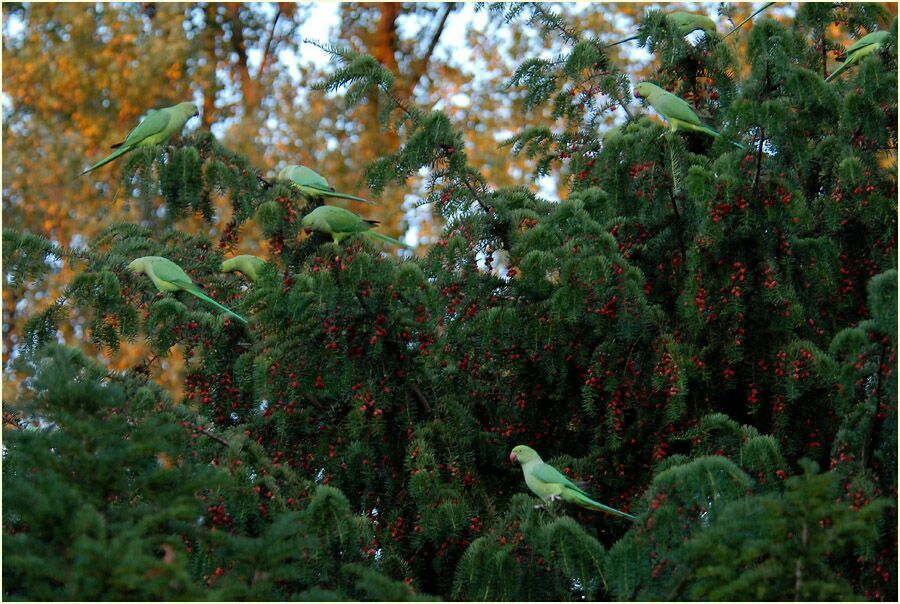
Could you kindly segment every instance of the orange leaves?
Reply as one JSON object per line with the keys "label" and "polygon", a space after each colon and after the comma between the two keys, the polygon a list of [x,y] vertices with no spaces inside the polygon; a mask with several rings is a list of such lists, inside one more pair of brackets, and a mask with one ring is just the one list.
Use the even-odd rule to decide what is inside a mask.
{"label": "orange leaves", "polygon": [[104,137],[104,130],[96,120],[85,114],[76,111],[72,113],[72,120],[80,137],[86,141],[90,141],[92,146],[98,145]]}
{"label": "orange leaves", "polygon": [[167,78],[171,82],[179,81],[182,77],[181,65],[177,64],[172,64],[168,69],[166,73]]}
{"label": "orange leaves", "polygon": [[[170,457],[166,452],[159,452],[156,457],[159,465],[163,470],[168,470],[175,466]],[[174,558],[174,554],[172,554],[171,558]],[[164,545],[163,548],[168,547]],[[169,555],[167,551],[167,556]],[[171,550],[171,547],[168,548]]]}

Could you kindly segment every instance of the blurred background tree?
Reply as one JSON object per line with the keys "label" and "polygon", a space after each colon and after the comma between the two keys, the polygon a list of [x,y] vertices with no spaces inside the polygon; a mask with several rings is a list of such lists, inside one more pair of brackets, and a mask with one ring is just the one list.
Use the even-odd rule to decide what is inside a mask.
{"label": "blurred background tree", "polygon": [[[284,163],[304,163],[327,175],[333,187],[366,195],[362,167],[381,152],[397,148],[396,134],[379,131],[377,100],[350,112],[339,96],[310,92],[308,85],[323,77],[324,54],[303,39],[338,40],[372,53],[398,73],[398,93],[429,105],[451,103],[454,119],[467,123],[466,107],[476,104],[485,108],[469,123],[470,142],[494,169],[489,172],[501,185],[522,179],[525,172],[501,158],[506,153],[497,150],[497,125],[510,115],[508,102],[495,91],[483,92],[465,58],[474,57],[497,78],[510,72],[481,19],[481,30],[465,21],[475,13],[456,4],[350,3],[318,6],[289,3],[145,3],[119,4],[45,4],[11,3],[4,5],[3,210],[5,225],[37,233],[63,245],[81,246],[112,221],[126,220],[160,224],[159,207],[131,204],[124,190],[111,207],[120,172],[108,168],[71,183],[88,162],[104,155],[148,109],[194,98],[202,108],[202,128],[212,128],[230,146],[273,175]],[[3,363],[17,347],[22,318],[56,297],[73,275],[62,265],[42,291],[6,286],[3,295]],[[382,197],[371,218],[382,219],[391,234],[401,235],[407,227],[403,209],[415,203],[403,196],[410,190],[392,186]],[[67,342],[83,335],[84,321],[76,315],[61,328]],[[225,215],[211,227],[187,224],[182,228],[209,228],[212,237],[224,232],[229,221],[227,204],[219,204]],[[121,368],[133,362],[141,352],[140,346],[116,360]],[[452,18],[456,36],[450,49],[441,47]],[[426,214],[420,224],[420,241],[426,241],[431,225]],[[166,362],[175,370],[181,362],[175,357]]]}
{"label": "blurred background tree", "polygon": [[[377,128],[378,113],[385,107],[375,98],[349,111],[340,95],[314,93],[307,88],[327,73],[326,55],[303,39],[338,42],[371,54],[397,75],[397,96],[443,111],[466,133],[465,146],[491,185],[501,187],[531,182],[532,161],[525,156],[513,157],[497,145],[513,134],[509,121],[521,93],[485,84],[506,79],[517,66],[519,57],[536,52],[549,57],[560,53],[565,41],[518,20],[509,20],[457,3],[407,3],[315,5],[288,3],[144,3],[100,4],[5,3],[3,30],[3,210],[5,225],[39,234],[63,245],[81,246],[112,221],[125,220],[160,223],[159,206],[133,204],[125,190],[109,205],[118,187],[118,172],[110,167],[71,183],[71,178],[117,143],[148,109],[194,98],[202,108],[202,121],[188,126],[212,129],[227,144],[273,175],[285,163],[304,163],[325,174],[336,188],[368,195],[361,167],[382,152],[397,149],[397,133]],[[417,209],[416,186],[389,186],[370,215],[384,222],[387,231],[397,237],[410,228],[415,242],[431,242],[442,227],[426,206]],[[16,349],[23,317],[54,299],[72,276],[62,264],[43,290],[6,286],[3,291],[3,360],[6,365]],[[656,4],[555,5],[563,16],[575,16],[581,30],[593,32],[612,42],[633,33],[644,12]],[[628,59],[627,69],[638,75],[649,72],[652,56],[627,44],[611,48],[612,57]],[[219,203],[223,216],[209,227],[185,218],[181,228],[208,229],[213,238],[228,229],[228,204]],[[76,315],[62,327],[61,336],[68,342],[83,335],[84,319]],[[543,108],[518,117],[525,125],[546,123],[550,109]],[[539,183],[553,198],[565,194],[565,183],[549,177]],[[144,347],[131,345],[115,362],[120,368],[134,362]],[[714,4],[687,3],[684,9],[703,11],[726,24]],[[750,13],[750,5],[733,5],[734,21]],[[181,362],[176,356],[165,362],[175,376]],[[242,251],[262,252],[251,245]]]}

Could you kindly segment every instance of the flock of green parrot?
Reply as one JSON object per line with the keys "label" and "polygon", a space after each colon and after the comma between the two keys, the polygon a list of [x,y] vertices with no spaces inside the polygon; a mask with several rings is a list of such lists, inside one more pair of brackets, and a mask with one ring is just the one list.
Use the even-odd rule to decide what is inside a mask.
{"label": "flock of green parrot", "polygon": [[[128,134],[123,142],[112,145],[113,153],[83,171],[80,176],[102,167],[136,148],[163,145],[175,134],[181,131],[187,121],[199,114],[198,108],[192,102],[183,102],[173,106],[152,111]],[[313,231],[330,235],[336,243],[353,234],[363,234],[373,239],[404,247],[409,247],[400,241],[372,230],[379,222],[364,219],[352,212],[336,206],[322,205],[305,216],[301,222],[307,234]],[[166,258],[158,256],[147,256],[133,260],[127,268],[134,273],[144,273],[161,292],[185,291],[206,302],[213,305],[246,324],[246,319],[206,295],[202,291],[178,265]],[[294,188],[311,200],[318,201],[328,198],[340,198],[366,203],[371,203],[365,199],[335,191],[321,175],[305,166],[289,165],[279,172],[277,179],[287,181]],[[219,269],[223,272],[239,271],[251,281],[256,281],[265,263],[263,259],[250,255],[241,255],[224,261]]]}
{"label": "flock of green parrot", "polygon": [[[538,453],[528,446],[518,445],[510,452],[510,462],[521,464],[526,486],[548,505],[558,500],[635,521],[636,517],[594,501],[578,483],[573,482],[551,465],[544,463]],[[184,102],[174,106],[152,111],[128,134],[123,142],[113,145],[114,153],[81,172],[81,176],[107,164],[136,148],[163,145],[193,117],[199,115],[196,104]],[[314,231],[331,236],[335,244],[352,235],[361,234],[377,240],[399,246],[407,247],[404,243],[372,230],[379,222],[364,219],[351,211],[335,206],[321,205],[305,216],[300,223],[307,234]],[[203,293],[182,268],[167,258],[155,255],[134,259],[127,267],[132,273],[145,273],[160,292],[184,291],[216,307],[245,324],[247,320]],[[703,124],[687,102],[649,82],[641,82],[634,88],[634,96],[647,102],[667,121],[672,131],[696,131],[718,138],[719,133]],[[278,172],[278,179],[286,181],[308,199],[318,202],[329,197],[371,203],[365,199],[335,191],[322,176],[305,166],[290,165]],[[825,80],[830,81],[861,60],[880,49],[890,33],[880,30],[872,32],[860,39],[847,50],[843,65]],[[716,34],[716,23],[706,16],[676,11],[665,16],[673,30],[683,37],[701,29],[708,37]],[[252,282],[258,279],[265,264],[264,259],[251,255],[240,255],[221,262],[221,272],[239,272]],[[750,19],[773,3],[767,3],[726,35],[730,35]],[[615,43],[610,46],[633,40],[636,36]]]}
{"label": "flock of green parrot", "polygon": [[[641,82],[634,88],[634,96],[643,99],[668,123],[672,132],[680,131],[691,131],[700,132],[713,137],[719,137],[720,133],[702,124],[699,118],[687,102],[676,96],[649,82]],[[879,30],[871,32],[859,40],[848,49],[842,59],[844,64],[825,79],[827,83],[864,58],[880,49],[889,35],[889,31]],[[675,12],[666,15],[665,19],[679,36],[686,36],[696,31],[703,31],[708,37],[716,34],[716,25],[708,16],[682,12]],[[775,3],[769,2],[752,14],[725,35],[723,39],[728,37],[756,15]],[[614,46],[639,37],[635,36],[609,45]],[[744,146],[732,140],[732,144],[743,150]]]}

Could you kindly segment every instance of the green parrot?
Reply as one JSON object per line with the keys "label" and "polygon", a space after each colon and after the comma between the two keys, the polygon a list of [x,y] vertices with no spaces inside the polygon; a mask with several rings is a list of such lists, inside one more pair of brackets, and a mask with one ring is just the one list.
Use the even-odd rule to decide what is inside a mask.
{"label": "green parrot", "polygon": [[885,41],[889,36],[889,32],[884,30],[878,30],[868,34],[854,43],[846,52],[844,63],[824,80],[827,82],[838,76],[838,75],[864,58],[880,49]]}
{"label": "green parrot", "polygon": [[265,264],[265,260],[253,255],[239,255],[221,262],[220,272],[228,272],[239,271],[248,278],[251,282],[255,282],[258,278],[260,272]]}
{"label": "green parrot", "polygon": [[[649,82],[641,82],[634,88],[634,97],[645,99],[669,124],[672,132],[683,130],[701,132],[714,137],[719,137],[720,133],[702,124],[699,118],[686,101]],[[737,142],[730,141],[741,149],[745,148]]]}
{"label": "green parrot", "polygon": [[673,25],[678,34],[683,37],[697,30],[702,30],[709,36],[715,35],[717,31],[715,22],[710,18],[704,15],[682,12],[674,12],[666,15],[666,20]]}
{"label": "green parrot", "polygon": [[154,146],[166,143],[171,136],[182,129],[187,121],[200,113],[197,108],[192,102],[183,102],[173,106],[151,111],[127,136],[124,141],[111,146],[115,151],[104,159],[83,171],[80,176],[99,168],[138,147]]}
{"label": "green parrot", "polygon": [[[666,21],[672,25],[679,36],[683,37],[695,31],[700,30],[704,31],[708,37],[717,34],[716,24],[712,19],[704,15],[684,12],[674,12],[665,15]],[[612,47],[630,41],[639,39],[641,35],[636,35],[608,45],[607,48]]]}
{"label": "green parrot", "polygon": [[624,129],[624,125],[619,125],[608,128],[604,131],[601,137],[601,141],[605,144],[608,144],[613,141],[621,137],[623,133]]}
{"label": "green parrot", "polygon": [[301,224],[307,233],[314,231],[330,235],[336,243],[349,236],[360,233],[381,241],[404,247],[409,247],[401,241],[371,230],[374,226],[378,225],[379,221],[367,220],[345,209],[333,206],[324,205],[317,208],[302,218]]}
{"label": "green parrot", "polygon": [[321,175],[307,167],[300,165],[288,165],[278,173],[277,179],[290,181],[292,185],[303,194],[315,200],[332,197],[351,200],[369,204],[373,203],[362,198],[342,193],[336,192]]}
{"label": "green parrot", "polygon": [[602,504],[590,498],[584,490],[566,477],[551,465],[544,463],[538,453],[530,447],[523,445],[518,445],[511,450],[510,461],[519,463],[522,468],[526,484],[530,490],[544,501],[549,502],[560,499],[566,502],[575,504],[588,509],[599,511],[637,521],[636,517]]}
{"label": "green parrot", "polygon": [[134,260],[127,266],[132,273],[145,273],[153,282],[160,292],[170,292],[185,291],[217,307],[246,324],[247,320],[204,294],[200,289],[178,265],[164,257],[156,256],[146,256]]}

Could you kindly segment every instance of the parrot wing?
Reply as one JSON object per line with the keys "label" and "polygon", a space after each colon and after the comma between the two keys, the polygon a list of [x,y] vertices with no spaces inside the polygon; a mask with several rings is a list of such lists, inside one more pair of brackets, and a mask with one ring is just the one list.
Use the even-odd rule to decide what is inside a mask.
{"label": "parrot wing", "polygon": [[696,16],[689,13],[681,12],[674,12],[666,15],[666,20],[679,28],[688,26],[694,19],[692,18]]}
{"label": "parrot wing", "polygon": [[551,465],[542,462],[535,465],[532,471],[532,475],[540,481],[553,484],[561,484],[583,495],[588,496],[582,489]]}
{"label": "parrot wing", "polygon": [[311,187],[326,190],[333,190],[329,185],[326,179],[313,170],[304,166],[294,166],[289,172],[289,178],[299,185]]}
{"label": "parrot wing", "polygon": [[888,36],[888,31],[879,30],[870,33],[858,40],[848,48],[845,54],[848,56],[864,48],[873,44],[881,44]]}
{"label": "parrot wing", "polygon": [[342,208],[331,206],[321,206],[327,209],[322,211],[326,220],[333,233],[357,233],[367,231],[379,223],[375,221],[364,220],[355,214]]}
{"label": "parrot wing", "polygon": [[192,287],[199,289],[181,267],[170,260],[163,258],[151,260],[151,269],[158,278],[188,290]]}
{"label": "parrot wing", "polygon": [[122,145],[128,146],[137,144],[150,136],[163,132],[171,120],[170,111],[164,109],[162,110],[152,110],[127,136]]}
{"label": "parrot wing", "polygon": [[648,100],[659,113],[667,119],[673,118],[690,124],[697,125],[701,124],[699,118],[686,101],[670,93],[664,91],[660,91],[647,98]]}

